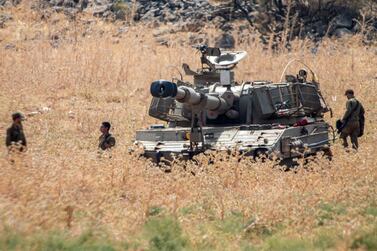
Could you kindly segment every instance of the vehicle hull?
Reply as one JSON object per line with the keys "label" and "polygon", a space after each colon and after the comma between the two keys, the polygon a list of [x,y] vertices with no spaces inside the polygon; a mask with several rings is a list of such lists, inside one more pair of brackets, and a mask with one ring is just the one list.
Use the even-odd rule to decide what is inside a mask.
{"label": "vehicle hull", "polygon": [[274,157],[281,160],[311,155],[317,152],[329,149],[329,125],[322,121],[313,123],[303,126],[295,126],[287,127],[268,125],[248,125],[221,127],[203,127],[202,130],[204,144],[200,143],[196,149],[190,149],[190,127],[184,127],[166,128],[141,130],[137,131],[135,143],[144,147],[144,156],[151,159],[156,162],[160,161],[162,157],[165,159],[171,159],[176,156],[182,159],[190,159],[194,156],[205,151],[224,151],[237,150],[250,156],[256,156],[262,153],[270,157]]}

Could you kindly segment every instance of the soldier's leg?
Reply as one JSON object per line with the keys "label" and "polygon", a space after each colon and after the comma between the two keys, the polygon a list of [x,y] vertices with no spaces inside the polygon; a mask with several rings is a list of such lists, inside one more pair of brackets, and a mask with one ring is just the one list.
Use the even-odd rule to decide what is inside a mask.
{"label": "soldier's leg", "polygon": [[9,147],[8,146],[8,151],[7,158],[9,162],[9,163],[14,164],[15,162],[15,150],[13,146],[13,145]]}
{"label": "soldier's leg", "polygon": [[359,127],[355,127],[350,136],[351,138],[352,148],[356,149],[357,150],[359,145],[358,144]]}
{"label": "soldier's leg", "polygon": [[344,148],[348,148],[348,144],[347,139],[348,134],[344,132],[341,132],[340,137],[343,141],[342,145],[343,145]]}
{"label": "soldier's leg", "polygon": [[356,151],[358,148],[358,139],[357,135],[355,136],[351,136],[352,148],[354,148]]}

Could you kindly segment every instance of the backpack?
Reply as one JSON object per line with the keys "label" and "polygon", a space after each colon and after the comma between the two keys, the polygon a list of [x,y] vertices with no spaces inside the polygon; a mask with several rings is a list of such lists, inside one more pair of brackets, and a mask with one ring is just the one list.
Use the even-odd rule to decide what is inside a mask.
{"label": "backpack", "polygon": [[359,101],[360,109],[359,117],[360,131],[358,137],[359,137],[363,136],[364,132],[365,122],[365,112],[364,108]]}

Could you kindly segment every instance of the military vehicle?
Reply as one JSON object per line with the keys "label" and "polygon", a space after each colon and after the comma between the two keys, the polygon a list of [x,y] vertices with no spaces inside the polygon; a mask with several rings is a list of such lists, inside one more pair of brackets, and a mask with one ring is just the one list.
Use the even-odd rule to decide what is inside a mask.
{"label": "military vehicle", "polygon": [[236,149],[246,156],[256,157],[263,155],[277,158],[283,160],[314,154],[319,151],[329,151],[329,124],[325,122],[323,116],[329,109],[319,89],[319,84],[313,71],[309,70],[312,76],[311,82],[307,80],[308,72],[304,69],[300,70],[298,75],[284,75],[287,67],[282,75],[285,80],[275,83],[271,81],[248,81],[240,83],[235,81],[234,68],[248,54],[243,51],[227,51],[201,45],[194,47],[201,52],[201,69],[197,71],[192,71],[187,64],[183,64],[183,69],[186,74],[193,77],[193,84],[179,79],[154,81],[151,85],[150,92],[153,97],[149,110],[149,115],[167,123],[163,124],[152,125],[147,129],[137,131],[135,144],[144,147],[144,156],[159,162],[164,159],[170,160],[173,155],[183,159],[191,159],[194,155],[211,150],[218,151],[228,151]]}

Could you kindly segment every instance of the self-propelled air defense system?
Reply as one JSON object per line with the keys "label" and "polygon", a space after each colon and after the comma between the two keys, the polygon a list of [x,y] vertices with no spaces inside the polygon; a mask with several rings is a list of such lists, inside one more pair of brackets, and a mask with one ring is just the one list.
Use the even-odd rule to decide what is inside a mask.
{"label": "self-propelled air defense system", "polygon": [[306,70],[300,70],[298,75],[283,75],[286,79],[277,83],[269,81],[248,81],[240,83],[236,82],[233,69],[248,53],[241,51],[226,51],[201,45],[196,47],[201,53],[202,68],[196,72],[192,70],[184,63],[183,68],[186,74],[193,77],[193,84],[176,79],[172,81],[164,80],[156,80],[151,84],[150,92],[153,97],[149,110],[149,115],[167,123],[165,124],[152,125],[147,129],[137,131],[135,144],[143,147],[145,156],[158,162],[162,159],[171,159],[173,155],[185,159],[190,159],[195,155],[209,150],[220,151],[238,150],[248,156],[257,156],[261,154],[269,156],[274,156],[282,160],[289,160],[299,156],[314,154],[319,151],[329,151],[329,124],[324,121],[323,114],[329,110],[322,96],[314,73],[310,70],[312,78],[309,82]]}

